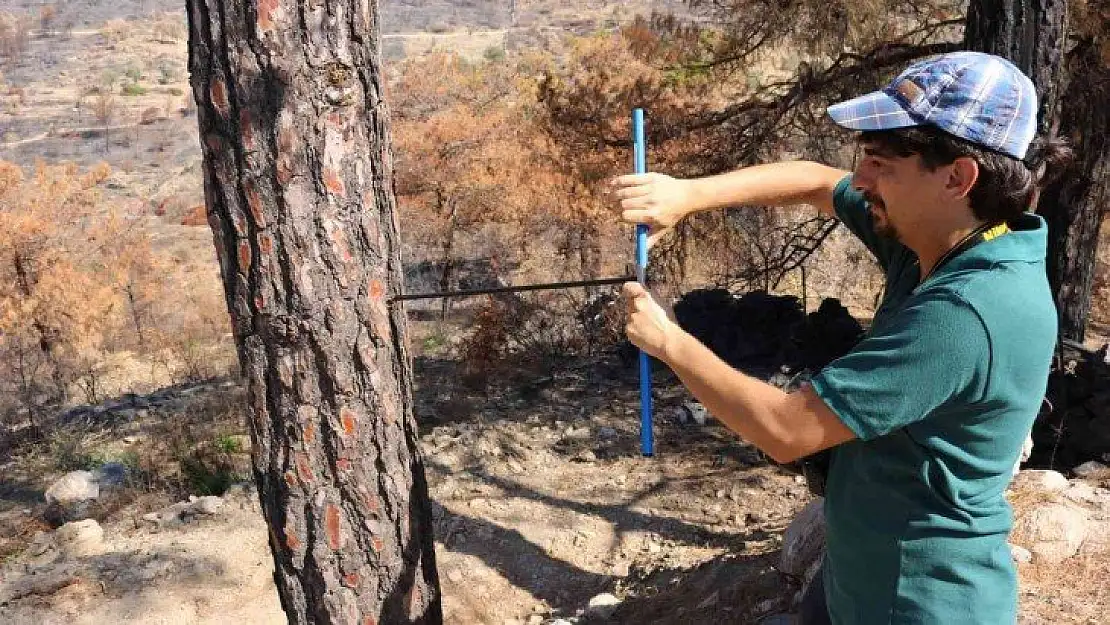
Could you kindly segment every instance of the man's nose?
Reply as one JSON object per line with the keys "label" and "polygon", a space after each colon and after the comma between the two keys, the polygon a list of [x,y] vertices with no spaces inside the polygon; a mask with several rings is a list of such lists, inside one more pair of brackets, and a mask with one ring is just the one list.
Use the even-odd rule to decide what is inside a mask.
{"label": "man's nose", "polygon": [[873,190],[874,186],[874,179],[872,169],[867,164],[865,160],[857,165],[853,174],[852,184],[855,189],[864,192]]}

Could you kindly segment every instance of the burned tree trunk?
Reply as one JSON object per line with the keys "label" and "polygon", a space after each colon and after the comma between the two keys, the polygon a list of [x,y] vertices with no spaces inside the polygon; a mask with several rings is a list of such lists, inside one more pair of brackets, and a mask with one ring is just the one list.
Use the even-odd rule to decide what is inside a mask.
{"label": "burned tree trunk", "polygon": [[1090,309],[1098,238],[1110,164],[1110,144],[1107,140],[1108,123],[1105,111],[1108,75],[1104,49],[1099,46],[1106,33],[1093,32],[1104,22],[1105,0],[1086,7],[1090,18],[1071,16],[1071,24],[1075,26],[1077,45],[1068,52],[1069,14],[1066,0],[972,0],[968,9],[965,43],[969,48],[994,53],[1010,59],[1031,77],[1042,101],[1038,127],[1042,135],[1058,134],[1070,140],[1078,161],[1060,181],[1046,189],[1039,199],[1037,210],[1047,220],[1049,231],[1047,267],[1060,318],[1061,336],[1082,342]]}
{"label": "burned tree trunk", "polygon": [[1070,77],[1062,102],[1060,117],[1060,135],[1068,139],[1077,157],[1065,176],[1044,191],[1037,210],[1049,223],[1048,272],[1059,312],[1062,336],[1081,343],[1084,339],[1091,303],[1100,228],[1110,194],[1110,120],[1106,108],[1110,98],[1110,64],[1104,43],[1080,36],[1076,47],[1070,52],[1066,61]]}
{"label": "burned tree trunk", "polygon": [[1036,88],[1040,107],[1038,118],[1040,135],[1051,131],[1055,120],[1063,67],[1062,63],[1067,27],[1067,0],[971,0],[968,6],[965,30],[965,46],[969,49],[995,54],[1011,61],[1031,79]]}
{"label": "burned tree trunk", "polygon": [[291,623],[440,623],[442,619],[432,537],[432,519],[411,400],[411,379],[403,314],[388,305],[402,283],[387,111],[383,99],[377,2],[373,0],[317,2],[305,0],[188,0],[190,73],[203,149],[206,201],[248,396],[254,474],[268,526],[280,598]]}

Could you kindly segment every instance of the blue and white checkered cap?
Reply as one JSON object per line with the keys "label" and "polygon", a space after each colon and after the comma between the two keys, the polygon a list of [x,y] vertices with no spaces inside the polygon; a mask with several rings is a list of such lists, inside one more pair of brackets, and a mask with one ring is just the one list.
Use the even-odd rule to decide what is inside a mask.
{"label": "blue and white checkered cap", "polygon": [[908,68],[884,89],[828,107],[827,113],[838,124],[846,128],[860,131],[887,130],[926,125],[931,125],[977,145],[1023,159],[1036,131],[1038,106],[1036,92],[1030,79],[1008,61],[1000,57],[976,52],[955,52],[919,61]]}

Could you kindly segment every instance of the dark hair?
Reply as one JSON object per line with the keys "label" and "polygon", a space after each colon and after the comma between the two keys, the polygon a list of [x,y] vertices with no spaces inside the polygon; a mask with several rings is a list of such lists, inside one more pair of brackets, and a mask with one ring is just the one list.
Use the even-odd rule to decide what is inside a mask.
{"label": "dark hair", "polygon": [[1040,190],[1058,178],[1072,158],[1073,152],[1061,138],[1035,139],[1023,160],[982,147],[947,133],[933,126],[920,126],[893,130],[862,132],[859,138],[860,142],[871,144],[880,150],[901,157],[920,155],[924,166],[930,170],[949,164],[961,157],[972,157],[979,165],[979,178],[969,194],[970,207],[977,218],[988,223],[1000,223],[1014,218],[1025,212],[1035,209]]}

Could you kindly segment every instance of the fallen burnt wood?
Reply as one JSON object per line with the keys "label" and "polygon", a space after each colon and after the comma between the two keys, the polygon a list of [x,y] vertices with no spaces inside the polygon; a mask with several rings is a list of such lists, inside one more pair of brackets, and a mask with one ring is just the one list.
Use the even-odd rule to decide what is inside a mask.
{"label": "fallen burnt wood", "polygon": [[1029,462],[1030,466],[1069,469],[1091,460],[1110,463],[1110,365],[1107,361],[1108,345],[1094,351],[1065,338],[1061,344],[1050,375],[1045,405],[1033,428],[1034,449]]}
{"label": "fallen burnt wood", "polygon": [[681,326],[732,366],[753,375],[766,378],[781,372],[794,373],[805,370],[816,372],[833,360],[846,353],[862,338],[863,328],[834,297],[824,300],[816,312],[805,315],[797,297],[772,295],[758,291],[736,296],[723,289],[708,289],[689,292],[674,307],[676,319]]}

